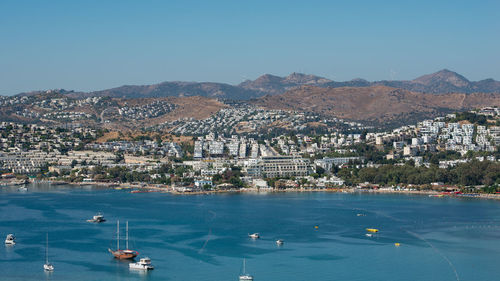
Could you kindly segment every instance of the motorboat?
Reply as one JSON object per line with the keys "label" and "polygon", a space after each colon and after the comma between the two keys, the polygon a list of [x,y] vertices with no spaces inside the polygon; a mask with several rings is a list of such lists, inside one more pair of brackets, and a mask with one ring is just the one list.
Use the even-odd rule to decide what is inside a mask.
{"label": "motorboat", "polygon": [[249,234],[248,236],[253,239],[259,239],[260,237],[259,233],[252,233],[254,234]]}
{"label": "motorboat", "polygon": [[92,219],[87,220],[87,222],[98,223],[105,222],[106,220],[103,215],[102,213],[97,213],[99,214],[94,215]]}
{"label": "motorboat", "polygon": [[368,232],[375,233],[379,232],[379,230],[374,228],[366,228],[367,233]]}
{"label": "motorboat", "polygon": [[280,246],[284,244],[284,240],[280,239],[279,238],[276,242],[277,245]]}
{"label": "motorboat", "polygon": [[18,188],[19,193],[20,192],[27,192],[28,191],[28,187],[27,189],[26,185],[24,185]]}
{"label": "motorboat", "polygon": [[246,272],[246,261],[244,258],[243,265],[243,272],[239,277],[239,281],[253,281],[253,276],[252,276],[247,273]]}
{"label": "motorboat", "polygon": [[134,250],[130,250],[128,247],[128,220],[126,223],[126,249],[122,250],[121,248],[120,250],[120,240],[119,225],[119,221],[117,221],[117,246],[116,250],[108,249],[108,250],[115,258],[120,259],[133,259],[139,254],[138,252]]}
{"label": "motorboat", "polygon": [[153,270],[154,268],[154,267],[151,263],[151,259],[148,257],[144,257],[146,258],[141,258],[139,262],[134,263],[130,263],[129,266],[130,269],[147,270]]}
{"label": "motorboat", "polygon": [[44,270],[47,271],[54,271],[54,267],[50,262],[49,264],[48,255],[48,234],[47,232],[46,239],[46,261],[44,265],[43,266]]}
{"label": "motorboat", "polygon": [[8,234],[5,240],[5,244],[9,245],[13,245],[16,244],[15,239],[16,239],[14,235],[12,234]]}

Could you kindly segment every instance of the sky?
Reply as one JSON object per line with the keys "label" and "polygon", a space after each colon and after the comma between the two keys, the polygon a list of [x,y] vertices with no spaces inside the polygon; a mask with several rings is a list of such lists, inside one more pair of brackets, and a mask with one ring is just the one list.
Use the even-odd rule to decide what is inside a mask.
{"label": "sky", "polygon": [[92,91],[125,85],[158,83],[164,81],[209,81],[237,84],[247,79],[254,79],[265,73],[283,76],[296,72],[320,75],[339,82],[361,77],[368,80],[408,80],[446,68],[459,73],[473,81],[489,78],[500,79],[500,0],[459,1],[437,0],[339,1],[292,1],[253,0],[209,1],[159,1],[97,0],[47,1],[0,0],[0,95],[10,95],[25,91],[61,88],[80,91]]}

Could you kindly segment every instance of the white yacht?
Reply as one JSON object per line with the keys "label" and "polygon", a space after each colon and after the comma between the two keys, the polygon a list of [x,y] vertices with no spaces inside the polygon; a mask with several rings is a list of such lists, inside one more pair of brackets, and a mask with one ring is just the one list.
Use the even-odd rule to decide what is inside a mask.
{"label": "white yacht", "polygon": [[252,233],[254,234],[249,234],[248,236],[253,239],[259,239],[260,237],[259,233]]}
{"label": "white yacht", "polygon": [[103,214],[99,212],[95,215],[94,215],[92,219],[87,220],[87,222],[98,223],[105,222],[106,220],[103,215]]}
{"label": "white yacht", "polygon": [[50,262],[49,264],[48,255],[48,234],[47,232],[46,241],[46,261],[44,265],[43,266],[44,270],[47,271],[54,271],[54,267]]}
{"label": "white yacht", "polygon": [[239,281],[253,281],[253,276],[252,276],[247,273],[246,272],[246,261],[244,258],[243,265],[243,274],[239,276]]}
{"label": "white yacht", "polygon": [[151,259],[148,257],[144,257],[146,258],[141,258],[139,262],[134,263],[130,263],[129,266],[130,269],[149,270],[153,270],[154,268],[154,267],[151,263]]}
{"label": "white yacht", "polygon": [[279,238],[276,242],[277,245],[280,246],[284,244],[284,240],[280,239]]}
{"label": "white yacht", "polygon": [[10,245],[14,245],[16,243],[15,240],[16,239],[14,235],[12,234],[8,234],[5,240],[5,244]]}

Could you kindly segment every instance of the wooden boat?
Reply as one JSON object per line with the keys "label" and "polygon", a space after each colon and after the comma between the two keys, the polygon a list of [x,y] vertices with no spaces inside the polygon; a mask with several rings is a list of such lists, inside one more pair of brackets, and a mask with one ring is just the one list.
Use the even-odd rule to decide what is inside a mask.
{"label": "wooden boat", "polygon": [[115,258],[120,259],[132,259],[139,255],[138,251],[128,249],[128,220],[126,223],[126,249],[120,249],[120,244],[119,225],[119,221],[117,221],[117,248],[116,250],[108,249],[108,250]]}

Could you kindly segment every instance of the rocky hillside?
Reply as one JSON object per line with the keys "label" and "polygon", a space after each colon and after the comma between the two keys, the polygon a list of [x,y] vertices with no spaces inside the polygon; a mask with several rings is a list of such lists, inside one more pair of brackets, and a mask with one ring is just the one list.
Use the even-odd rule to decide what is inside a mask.
{"label": "rocky hillside", "polygon": [[273,96],[266,96],[253,101],[253,103],[271,109],[277,109],[307,111],[335,117],[381,124],[386,123],[395,124],[414,123],[424,116],[428,118],[449,112],[485,106],[500,105],[500,94],[494,94],[476,93],[470,94],[456,93],[432,95],[384,86],[355,87],[325,88],[310,86],[303,86],[282,94]]}
{"label": "rocky hillside", "polygon": [[147,85],[127,85],[111,89],[86,93],[75,93],[73,97],[92,96],[101,96],[125,98],[136,98],[167,97],[173,96],[178,97],[201,96],[215,98],[223,98],[241,100],[249,99],[261,96],[265,94],[257,91],[248,90],[243,88],[227,84],[221,83],[204,82],[200,83],[192,82],[164,82],[159,84]]}
{"label": "rocky hillside", "polygon": [[322,87],[326,87],[328,83],[334,82],[330,80],[322,77],[313,75],[309,75],[298,73],[293,73],[288,76],[282,77],[266,74],[261,76],[255,80],[248,80],[238,85],[238,87],[254,91],[261,92],[272,95],[284,93],[286,91],[298,86],[307,85],[317,86]]}

